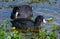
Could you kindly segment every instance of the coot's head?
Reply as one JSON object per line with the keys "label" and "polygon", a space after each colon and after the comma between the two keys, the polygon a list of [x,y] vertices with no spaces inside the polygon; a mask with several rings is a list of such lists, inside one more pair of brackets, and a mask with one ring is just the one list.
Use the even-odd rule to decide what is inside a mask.
{"label": "coot's head", "polygon": [[39,26],[41,23],[42,22],[46,23],[46,21],[42,15],[40,15],[36,17],[35,22],[35,26]]}
{"label": "coot's head", "polygon": [[16,12],[20,9],[19,8],[17,5],[16,7],[14,7],[10,17],[11,19],[15,19],[16,18],[16,14],[19,14]]}
{"label": "coot's head", "polygon": [[12,12],[11,15],[11,19],[22,18],[28,18],[32,16],[33,15],[32,11],[32,7],[28,5],[22,5],[19,7],[14,7]]}

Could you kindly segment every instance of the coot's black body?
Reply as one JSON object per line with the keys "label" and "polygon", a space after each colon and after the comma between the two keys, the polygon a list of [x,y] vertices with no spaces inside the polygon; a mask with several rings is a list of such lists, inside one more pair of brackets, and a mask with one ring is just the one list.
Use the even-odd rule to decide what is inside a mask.
{"label": "coot's black body", "polygon": [[16,19],[12,21],[11,20],[12,26],[13,26],[20,29],[21,28],[22,28],[24,29],[29,28],[33,26],[37,28],[38,28],[38,27],[41,23],[42,22],[43,22],[44,17],[40,15],[36,17],[35,21],[33,21],[30,19],[24,18]]}
{"label": "coot's black body", "polygon": [[13,26],[17,28],[25,28],[25,29],[29,27],[31,27],[35,24],[32,23],[35,23],[31,20],[30,19],[20,18],[21,19],[16,19],[13,21],[11,21],[12,25]]}
{"label": "coot's black body", "polygon": [[[21,5],[20,7],[16,6],[14,7],[12,13],[11,12],[11,17],[10,18],[12,19],[23,18],[29,18],[33,15],[32,8],[31,6],[27,5]],[[16,14],[18,11],[17,17],[18,18],[16,18]]]}

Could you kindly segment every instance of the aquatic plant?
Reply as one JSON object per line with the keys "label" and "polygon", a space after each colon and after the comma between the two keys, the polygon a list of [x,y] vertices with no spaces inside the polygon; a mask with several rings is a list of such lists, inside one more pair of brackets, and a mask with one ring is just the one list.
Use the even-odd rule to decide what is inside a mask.
{"label": "aquatic plant", "polygon": [[[32,34],[32,38],[35,38],[34,35],[35,37],[36,35],[36,39],[40,38],[38,39],[56,39],[57,36],[55,32],[56,28],[56,25],[54,24],[52,24],[52,29],[50,33],[47,33],[47,30],[43,31],[42,32],[42,28],[45,28],[41,26],[40,25],[39,33],[38,34],[34,32],[32,32],[29,31],[32,30],[33,31],[34,29],[34,27],[30,29],[29,27],[28,30],[24,30],[23,28],[24,33],[25,32],[23,36],[27,36],[26,32],[27,33],[28,32]],[[11,30],[14,32],[10,32],[6,38],[7,39],[23,39],[21,34],[20,33],[15,27],[11,27]],[[5,34],[5,32],[6,34],[5,29],[7,29],[8,23],[9,25],[9,20],[5,20],[5,23],[6,25],[4,29],[4,25],[2,23],[0,26],[0,38],[3,39],[4,39]],[[53,20],[51,18],[48,20]],[[30,37],[27,38],[30,39]]]}
{"label": "aquatic plant", "polygon": [[16,0],[12,0],[14,1]]}
{"label": "aquatic plant", "polygon": [[4,25],[0,25],[0,39],[4,39],[5,32],[4,31]]}
{"label": "aquatic plant", "polygon": [[49,0],[32,0],[27,2],[29,5],[33,3],[40,3],[40,2],[44,3],[45,2],[49,2]]}
{"label": "aquatic plant", "polygon": [[5,27],[5,32],[10,31],[7,29],[8,27],[9,22],[6,18],[5,22],[6,26]]}
{"label": "aquatic plant", "polygon": [[33,3],[39,3],[41,1],[39,0],[32,0],[27,2],[29,5]]}
{"label": "aquatic plant", "polygon": [[21,35],[20,34],[12,33],[8,35],[7,39],[23,39]]}
{"label": "aquatic plant", "polygon": [[56,29],[56,25],[54,24],[52,24],[52,31],[55,31]]}
{"label": "aquatic plant", "polygon": [[49,2],[49,0],[40,0],[43,2]]}
{"label": "aquatic plant", "polygon": [[41,39],[45,39],[46,37],[46,32],[41,32],[43,31],[39,32],[39,38]]}
{"label": "aquatic plant", "polygon": [[5,2],[9,2],[9,0],[5,0]]}
{"label": "aquatic plant", "polygon": [[1,10],[3,8],[1,7],[0,7]]}
{"label": "aquatic plant", "polygon": [[52,31],[51,31],[49,35],[51,39],[56,39],[56,33]]}
{"label": "aquatic plant", "polygon": [[60,25],[58,25],[58,28],[57,26],[56,30],[60,30]]}
{"label": "aquatic plant", "polygon": [[52,22],[53,20],[53,18],[48,18],[47,20],[48,22]]}
{"label": "aquatic plant", "polygon": [[52,29],[49,34],[48,32],[47,34],[47,30],[43,31],[40,31],[39,34],[39,38],[42,39],[56,39],[57,36],[55,32],[56,28],[56,25],[54,24],[52,24]]}
{"label": "aquatic plant", "polygon": [[39,38],[42,39],[56,39],[56,33],[52,31],[48,34],[46,33],[48,32],[40,32],[39,34]]}
{"label": "aquatic plant", "polygon": [[55,32],[56,30],[56,25],[54,24],[52,24],[52,30],[49,35],[51,39],[56,39],[56,35],[57,36]]}
{"label": "aquatic plant", "polygon": [[0,39],[4,39],[4,35],[5,35],[4,31],[0,31]]}
{"label": "aquatic plant", "polygon": [[11,31],[14,31],[16,28],[15,27],[11,27]]}
{"label": "aquatic plant", "polygon": [[46,39],[50,39],[50,36],[47,36]]}
{"label": "aquatic plant", "polygon": [[9,5],[10,8],[14,8],[15,5]]}
{"label": "aquatic plant", "polygon": [[4,25],[2,23],[0,26],[0,30],[4,31]]}
{"label": "aquatic plant", "polygon": [[9,22],[6,18],[5,22],[8,26]]}

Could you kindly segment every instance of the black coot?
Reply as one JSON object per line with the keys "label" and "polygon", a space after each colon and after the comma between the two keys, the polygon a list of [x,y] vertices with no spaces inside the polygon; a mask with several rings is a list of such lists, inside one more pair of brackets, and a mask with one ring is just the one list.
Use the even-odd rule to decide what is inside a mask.
{"label": "black coot", "polygon": [[45,20],[43,16],[40,15],[36,17],[35,21],[30,20],[32,19],[24,18],[16,19],[12,21],[11,20],[12,26],[13,27],[15,27],[20,29],[21,28],[25,29],[28,28],[32,27],[33,26],[37,28],[38,28],[38,27],[41,23],[42,22],[44,21],[45,23]]}
{"label": "black coot", "polygon": [[17,6],[13,8],[13,10],[11,14],[11,18],[10,16],[11,19],[23,18],[29,18],[33,15],[32,8],[31,6],[27,5],[22,5],[19,7]]}

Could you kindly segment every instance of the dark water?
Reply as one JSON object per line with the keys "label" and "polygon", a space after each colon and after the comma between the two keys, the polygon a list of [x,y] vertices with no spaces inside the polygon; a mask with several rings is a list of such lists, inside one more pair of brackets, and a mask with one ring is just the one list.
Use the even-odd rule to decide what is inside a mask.
{"label": "dark water", "polygon": [[[53,18],[53,22],[52,23],[42,24],[42,26],[43,24],[45,28],[43,28],[43,30],[46,29],[48,30],[48,33],[51,29],[51,24],[53,24],[60,25],[60,0],[58,0],[56,4],[52,3],[56,1],[54,0],[50,0],[51,4],[46,3],[48,2],[43,3],[39,2],[41,3],[35,3],[31,4],[31,5],[33,9],[33,18],[34,18],[38,15],[43,15],[45,18],[46,19],[50,17]],[[12,5],[18,5],[27,4],[28,1],[22,0],[17,0],[15,1],[9,0],[9,2],[2,2],[1,0],[0,5],[1,8],[2,6],[2,9],[0,9],[0,24],[4,24],[4,20],[6,19],[10,20],[10,16],[13,8],[10,8],[7,6]],[[11,22],[10,25],[8,26],[11,26]],[[59,39],[59,37],[57,38]]]}

